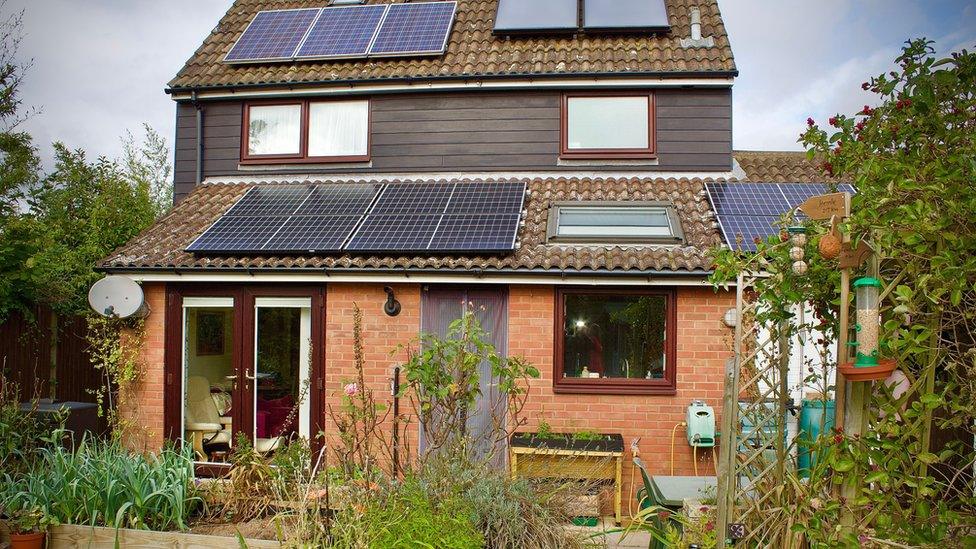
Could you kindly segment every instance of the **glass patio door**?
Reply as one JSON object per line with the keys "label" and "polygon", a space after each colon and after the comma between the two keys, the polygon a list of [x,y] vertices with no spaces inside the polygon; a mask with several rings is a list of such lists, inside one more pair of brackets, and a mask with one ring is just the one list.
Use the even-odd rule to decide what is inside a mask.
{"label": "glass patio door", "polygon": [[311,353],[311,299],[306,297],[256,297],[254,304],[253,345],[253,361],[249,364],[244,392],[250,412],[249,433],[258,452],[264,454],[272,452],[296,437],[310,439],[310,375]]}
{"label": "glass patio door", "polygon": [[193,447],[196,460],[206,463],[225,463],[233,441],[237,373],[239,357],[235,344],[235,299],[231,297],[184,297],[182,305],[183,338],[182,343],[182,407],[181,411],[182,439]]}
{"label": "glass patio door", "polygon": [[[312,441],[311,434],[319,431],[320,409],[322,387],[321,356],[313,353],[313,310],[322,310],[321,293],[295,297],[267,297],[239,289],[229,289],[225,296],[181,296],[174,310],[181,322],[180,359],[171,371],[178,372],[172,402],[178,405],[178,414],[172,417],[173,435],[192,447],[197,461],[204,464],[226,464],[239,436],[245,436],[259,453],[268,455],[297,437]],[[320,330],[322,318],[315,321]]]}

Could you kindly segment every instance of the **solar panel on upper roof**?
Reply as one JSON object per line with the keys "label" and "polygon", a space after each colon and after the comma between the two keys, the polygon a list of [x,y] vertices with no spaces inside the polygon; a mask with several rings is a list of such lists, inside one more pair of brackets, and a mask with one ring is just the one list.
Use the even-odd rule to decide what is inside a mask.
{"label": "solar panel on upper roof", "polygon": [[494,33],[499,34],[509,34],[524,33],[536,31],[547,32],[577,32],[579,25],[579,11],[578,0],[500,0],[494,24]]}
{"label": "solar panel on upper roof", "polygon": [[667,11],[663,0],[584,0],[583,11],[583,26],[585,30],[654,31],[665,31],[670,30],[670,26]]}
{"label": "solar panel on upper roof", "polygon": [[297,48],[319,14],[320,8],[262,11],[257,14],[225,57],[224,62],[247,62],[287,60],[293,57]]}
{"label": "solar panel on upper roof", "polygon": [[292,216],[283,224],[280,230],[263,246],[262,250],[282,252],[313,253],[319,251],[339,251],[345,241],[361,219],[362,215],[311,215],[309,216]]}
{"label": "solar panel on upper roof", "polygon": [[299,58],[344,58],[365,56],[387,9],[386,5],[376,5],[349,6],[324,8],[295,55]]}
{"label": "solar panel on upper roof", "polygon": [[457,2],[425,2],[423,3],[404,3],[390,5],[369,52],[370,56],[389,56],[439,54],[444,52],[453,22]]}
{"label": "solar panel on upper roof", "polygon": [[390,184],[384,189],[371,213],[376,214],[442,214],[455,188],[455,183],[403,183],[401,184]]}
{"label": "solar panel on upper roof", "polygon": [[524,200],[526,185],[521,182],[476,182],[474,183],[459,183],[456,187],[446,210],[449,214],[480,213],[516,213],[521,211]]}
{"label": "solar panel on upper roof", "polygon": [[494,252],[510,250],[514,248],[520,214],[497,214],[495,215],[445,215],[429,245],[429,251],[451,252],[455,251],[476,252]]}
{"label": "solar panel on upper roof", "polygon": [[442,217],[441,215],[374,215],[370,214],[354,235],[346,247],[347,251],[386,251],[405,252],[426,251]]}

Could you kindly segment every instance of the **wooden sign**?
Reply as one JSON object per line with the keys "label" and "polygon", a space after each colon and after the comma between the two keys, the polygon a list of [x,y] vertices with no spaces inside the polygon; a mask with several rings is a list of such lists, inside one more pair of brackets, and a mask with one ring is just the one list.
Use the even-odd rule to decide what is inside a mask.
{"label": "wooden sign", "polygon": [[839,259],[839,267],[842,269],[854,268],[863,264],[874,251],[863,239],[858,244],[857,248],[853,248],[850,242],[843,243]]}
{"label": "wooden sign", "polygon": [[810,197],[798,207],[805,214],[812,219],[817,220],[825,220],[835,216],[839,218],[844,218],[849,216],[850,210],[850,195],[845,192]]}

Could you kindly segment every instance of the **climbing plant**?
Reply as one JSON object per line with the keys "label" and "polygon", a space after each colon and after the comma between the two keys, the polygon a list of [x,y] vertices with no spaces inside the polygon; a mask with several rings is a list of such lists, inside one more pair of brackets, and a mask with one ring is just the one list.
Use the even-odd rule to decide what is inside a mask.
{"label": "climbing plant", "polygon": [[[976,54],[965,50],[938,59],[929,40],[907,41],[894,70],[866,81],[861,88],[876,95],[876,102],[852,114],[837,114],[821,125],[811,118],[800,140],[828,179],[852,182],[856,188],[851,217],[839,228],[857,243],[863,239],[873,247],[878,276],[882,281],[881,352],[896,361],[904,379],[899,383],[852,384],[864,399],[862,428],[835,433],[819,442],[827,460],[816,485],[795,483],[788,474],[780,488],[785,492],[803,490],[807,497],[790,499],[792,517],[803,517],[788,528],[814,547],[871,544],[914,546],[965,546],[976,543],[976,503],[973,474],[976,404],[976,190]],[[729,284],[739,272],[765,272],[755,281],[756,322],[773,324],[796,319],[796,303],[811,302],[824,345],[838,335],[839,281],[837,262],[808,253],[809,270],[802,276],[790,272],[789,245],[772,238],[751,255],[734,249],[717,252],[714,284]],[[827,228],[807,221],[813,250]]]}

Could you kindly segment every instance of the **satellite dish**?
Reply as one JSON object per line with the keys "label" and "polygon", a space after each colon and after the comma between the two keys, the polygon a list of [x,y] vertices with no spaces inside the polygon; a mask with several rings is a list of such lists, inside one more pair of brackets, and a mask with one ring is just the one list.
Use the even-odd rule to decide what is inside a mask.
{"label": "satellite dish", "polygon": [[88,294],[89,305],[100,315],[122,318],[136,317],[140,318],[146,316],[149,312],[149,308],[145,303],[144,296],[141,286],[130,278],[123,276],[106,276],[92,286]]}

